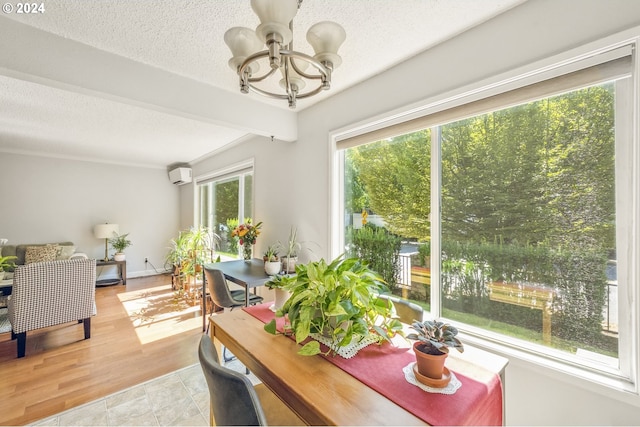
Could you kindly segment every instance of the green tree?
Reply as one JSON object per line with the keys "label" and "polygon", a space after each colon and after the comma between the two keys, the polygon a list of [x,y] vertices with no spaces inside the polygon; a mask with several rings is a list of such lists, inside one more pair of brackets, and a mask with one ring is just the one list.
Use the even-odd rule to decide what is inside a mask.
{"label": "green tree", "polygon": [[550,130],[547,197],[554,227],[548,239],[553,243],[566,246],[570,244],[613,248],[615,244],[615,191],[614,171],[615,167],[614,97],[613,83],[584,89],[553,98],[555,113]]}
{"label": "green tree", "polygon": [[[441,127],[442,175],[442,232],[445,239],[462,242],[497,242],[520,245],[545,243],[553,246],[584,245],[610,248],[614,246],[615,203],[614,196],[615,145],[614,126],[614,85],[610,83],[586,88],[458,121]],[[348,182],[347,203],[351,213],[367,208],[383,217],[390,231],[406,238],[428,239],[430,235],[430,130],[424,130],[347,150],[346,161]]]}
{"label": "green tree", "polygon": [[539,239],[547,226],[542,209],[544,205],[544,190],[539,172],[541,159],[539,146],[542,140],[540,126],[536,125],[541,119],[535,106],[527,105],[463,120],[442,127],[442,174],[443,186],[442,201],[443,236],[458,241],[490,242],[499,239],[505,242],[525,242]]}
{"label": "green tree", "polygon": [[353,162],[352,170],[357,171],[361,187],[367,195],[360,200],[368,200],[370,206],[364,206],[383,217],[390,232],[409,238],[428,239],[430,235],[430,130],[425,130],[351,149],[347,160]]}

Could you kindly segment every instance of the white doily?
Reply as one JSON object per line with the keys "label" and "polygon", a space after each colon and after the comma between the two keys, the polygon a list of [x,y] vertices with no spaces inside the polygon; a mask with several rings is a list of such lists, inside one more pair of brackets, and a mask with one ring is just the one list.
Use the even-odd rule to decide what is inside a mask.
{"label": "white doily", "polygon": [[462,385],[453,372],[450,372],[451,378],[449,382],[445,387],[441,388],[431,387],[421,383],[417,380],[415,376],[413,367],[416,362],[412,362],[404,367],[403,371],[405,375],[405,379],[410,383],[418,387],[427,392],[432,393],[448,394],[450,395],[455,393]]}
{"label": "white doily", "polygon": [[334,351],[340,356],[346,359],[352,358],[356,355],[359,350],[373,343],[377,342],[376,338],[372,336],[369,336],[362,339],[354,338],[350,344],[346,346],[340,347],[334,342],[329,338],[322,335],[315,333],[310,334],[310,336],[317,341],[325,345]]}

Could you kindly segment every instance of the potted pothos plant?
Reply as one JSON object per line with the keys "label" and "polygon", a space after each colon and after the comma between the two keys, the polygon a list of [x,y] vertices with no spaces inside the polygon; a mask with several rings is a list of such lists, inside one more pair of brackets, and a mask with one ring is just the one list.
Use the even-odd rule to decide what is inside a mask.
{"label": "potted pothos plant", "polygon": [[443,374],[445,360],[448,355],[450,347],[457,349],[460,353],[464,351],[463,345],[457,337],[458,329],[447,323],[435,320],[426,320],[422,322],[414,321],[410,327],[414,332],[407,335],[407,339],[415,340],[413,347],[416,358],[417,369],[420,374],[426,377],[434,379],[441,379]]}
{"label": "potted pothos plant", "polygon": [[[328,338],[338,347],[348,346],[355,340],[371,337],[378,343],[389,340],[395,335],[402,332],[402,323],[394,317],[390,306],[376,296],[388,290],[386,285],[379,274],[369,269],[364,261],[354,258],[345,259],[341,256],[329,263],[324,260],[296,265],[296,275],[276,277],[272,284],[288,291],[291,295],[281,308],[276,311],[276,317],[285,317],[285,333],[294,335],[297,343],[302,343],[313,333],[321,334]],[[298,353],[302,355],[314,355],[320,353],[321,349],[318,341],[312,340],[301,347]],[[275,319],[265,326],[265,331],[277,334]]]}

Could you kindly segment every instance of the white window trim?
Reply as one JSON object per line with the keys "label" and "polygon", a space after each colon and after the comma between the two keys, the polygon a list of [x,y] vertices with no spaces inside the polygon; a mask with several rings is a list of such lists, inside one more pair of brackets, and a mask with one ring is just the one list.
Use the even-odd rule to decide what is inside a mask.
{"label": "white window trim", "polygon": [[[217,170],[198,175],[199,176],[194,177],[193,194],[194,216],[193,221],[193,225],[197,227],[200,222],[199,190],[199,186],[208,182],[218,180],[225,177],[238,176],[244,181],[244,173],[250,171],[255,174],[255,158],[252,158],[239,162]],[[244,204],[240,202],[244,200],[241,198],[239,201],[241,208],[240,209],[244,215]],[[244,187],[242,186],[238,197],[244,197]],[[239,218],[241,221],[243,218]]]}
{"label": "white window trim", "polygon": [[[626,258],[627,271],[618,271],[619,280],[626,280],[630,285],[625,287],[627,305],[621,304],[620,319],[626,319],[627,336],[620,341],[621,351],[624,344],[626,354],[619,357],[620,364],[626,363],[627,375],[621,376],[606,369],[596,371],[591,367],[584,368],[574,363],[568,363],[561,357],[544,356],[523,346],[505,345],[503,337],[493,337],[485,331],[478,335],[472,328],[463,328],[461,336],[469,343],[508,358],[515,364],[521,364],[543,375],[553,373],[554,377],[592,391],[640,407],[640,324],[640,233],[640,71],[640,57],[637,53],[640,40],[640,26],[566,52],[464,87],[460,89],[332,131],[329,136],[330,142],[329,147],[331,190],[330,242],[331,256],[335,257],[344,251],[344,222],[342,204],[343,197],[344,151],[337,149],[340,141],[422,116],[503,92],[534,82],[542,75],[580,63],[608,51],[612,51],[625,45],[632,45],[634,50],[631,81],[634,87],[631,110],[632,123],[628,126],[630,142],[625,148],[627,152],[620,152],[621,147],[616,146],[616,158],[627,157],[630,166],[616,165],[616,173],[625,173],[630,188],[624,192],[633,196],[627,202],[628,212],[621,212],[618,205],[620,193],[617,188],[616,215],[627,215],[620,222],[628,227],[624,238],[638,236],[628,247],[630,252],[617,256]],[[432,195],[432,209],[439,209],[440,204],[439,195]],[[440,168],[440,156],[432,155],[433,162]],[[434,164],[432,163],[432,184],[434,184]],[[437,315],[441,307],[432,305]],[[433,277],[439,277],[437,264]]]}

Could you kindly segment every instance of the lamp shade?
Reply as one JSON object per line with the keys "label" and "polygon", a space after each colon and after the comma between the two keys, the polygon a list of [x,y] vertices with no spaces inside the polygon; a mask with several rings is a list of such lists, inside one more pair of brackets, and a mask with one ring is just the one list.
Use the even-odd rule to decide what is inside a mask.
{"label": "lamp shade", "polygon": [[99,224],[94,227],[94,236],[97,238],[104,238],[106,239],[114,237],[114,233],[117,235],[119,232],[119,226],[116,224],[111,224],[108,223],[104,224]]}
{"label": "lamp shade", "polygon": [[316,59],[321,62],[327,61],[332,63],[335,70],[342,62],[341,57],[336,53],[346,38],[346,33],[342,26],[334,22],[328,21],[322,21],[314,25],[308,30],[306,38],[314,50]]}
{"label": "lamp shade", "polygon": [[256,30],[256,35],[266,42],[267,36],[272,33],[278,33],[283,39],[282,44],[286,45],[292,40],[292,33],[289,28],[289,24],[296,15],[298,8],[298,0],[251,0],[251,6],[253,10],[259,18],[261,23]]}
{"label": "lamp shade", "polygon": [[[257,36],[255,32],[249,28],[243,27],[233,27],[225,32],[224,36],[224,40],[231,51],[233,56],[228,62],[233,71],[237,71],[239,66],[244,62],[247,57],[261,50],[264,44]],[[259,69],[259,65],[256,61],[250,64],[250,72],[255,74]]]}
{"label": "lamp shade", "polygon": [[[304,80],[294,69],[290,64],[288,70],[289,79],[291,84],[296,86],[299,92],[307,85]],[[296,61],[296,65],[303,73],[308,69],[309,63],[305,61]],[[284,65],[280,67],[280,71],[283,76],[279,83],[282,88],[286,88],[285,69]],[[295,59],[291,59],[291,61],[295,61]]]}

